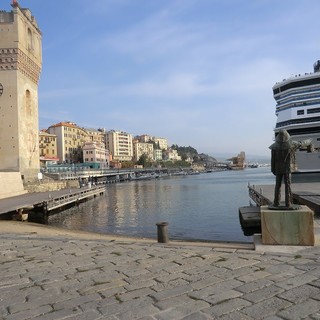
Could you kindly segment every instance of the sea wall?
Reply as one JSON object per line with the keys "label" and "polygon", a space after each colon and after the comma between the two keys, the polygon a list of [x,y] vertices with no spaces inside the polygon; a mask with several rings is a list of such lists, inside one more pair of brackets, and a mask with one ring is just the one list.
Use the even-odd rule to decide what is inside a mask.
{"label": "sea wall", "polygon": [[68,181],[64,180],[65,181],[51,181],[47,182],[39,181],[31,183],[29,183],[25,185],[25,189],[30,193],[39,192],[43,192],[59,190],[69,188],[75,189],[73,188],[79,188],[79,182],[76,180],[72,180]]}

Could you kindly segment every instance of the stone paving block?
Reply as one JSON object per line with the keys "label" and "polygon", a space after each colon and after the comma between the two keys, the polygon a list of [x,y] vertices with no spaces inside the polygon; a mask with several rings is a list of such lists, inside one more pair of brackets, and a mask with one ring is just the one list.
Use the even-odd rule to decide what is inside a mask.
{"label": "stone paving block", "polygon": [[315,287],[308,285],[301,285],[303,286],[296,287],[293,289],[287,291],[280,294],[278,294],[278,297],[289,301],[293,303],[301,302],[306,300],[310,298],[313,298],[320,294],[320,288]]}
{"label": "stone paving block", "polygon": [[15,291],[7,292],[2,292],[0,296],[0,308],[8,309],[11,305],[20,304],[24,304],[22,303],[26,302],[26,296],[20,292],[18,292],[14,290]]}
{"label": "stone paving block", "polygon": [[225,268],[233,270],[241,268],[248,266],[251,266],[259,264],[260,262],[258,261],[246,258],[241,258],[235,257],[237,258],[225,258],[225,260],[218,261],[216,264],[217,266],[221,266]]}
{"label": "stone paving block", "polygon": [[280,282],[277,282],[276,285],[284,289],[288,290],[302,285],[312,281],[317,280],[317,278],[311,275],[307,274],[303,274],[285,280]]}
{"label": "stone paving block", "polygon": [[271,298],[277,295],[285,290],[274,285],[270,285],[270,286],[248,293],[245,294],[241,297],[244,299],[252,302],[255,303]]}
{"label": "stone paving block", "polygon": [[97,309],[104,315],[110,316],[129,311],[134,308],[143,308],[149,305],[153,305],[154,300],[149,297],[142,297],[144,298],[139,298],[127,301],[123,301],[123,302],[119,299],[118,299],[117,303],[115,303],[104,305],[102,300],[102,304]]}
{"label": "stone paving block", "polygon": [[139,266],[133,267],[135,266],[129,266],[125,268],[127,269],[118,270],[121,271],[125,276],[129,277],[136,276],[142,276],[147,274],[151,272],[143,267]]}
{"label": "stone paving block", "polygon": [[196,312],[189,315],[185,317],[181,318],[181,320],[207,320],[214,319],[210,316],[205,314],[200,311],[198,312]]}
{"label": "stone paving block", "polygon": [[3,318],[8,315],[8,311],[6,307],[1,307],[0,305],[0,319],[4,319]]}
{"label": "stone paving block", "polygon": [[255,320],[255,319],[244,314],[239,311],[233,311],[233,312],[219,316],[219,320]]}
{"label": "stone paving block", "polygon": [[62,294],[46,294],[45,291],[41,297],[41,295],[37,296],[33,296],[32,298],[28,298],[28,302],[24,304],[27,305],[42,305],[49,304],[53,305],[55,303],[70,299],[73,299],[79,297],[79,293],[74,291],[75,292],[66,292]]}
{"label": "stone paving block", "polygon": [[166,299],[168,299],[174,297],[179,296],[192,291],[192,289],[190,286],[186,285],[180,287],[176,287],[158,292],[154,292],[150,293],[150,296],[154,298],[156,301],[160,301]]}
{"label": "stone paving block", "polygon": [[172,272],[175,270],[176,272],[180,272],[179,265],[171,261],[167,261],[169,262],[163,262],[160,264],[154,265],[150,267],[146,268],[152,273],[156,273],[165,270],[163,271]]}
{"label": "stone paving block", "polygon": [[316,262],[317,265],[317,266],[318,267],[308,272],[309,274],[314,276],[318,278],[320,278],[320,271],[319,264],[320,266],[320,261]]}
{"label": "stone paving block", "polygon": [[252,292],[274,284],[274,282],[267,279],[260,279],[242,285],[237,287],[236,289],[241,292],[246,293]]}
{"label": "stone paving block", "polygon": [[30,309],[26,309],[22,311],[15,313],[9,315],[4,318],[7,320],[19,320],[32,319],[38,316],[52,312],[53,308],[49,305],[45,305],[43,306],[34,306]]}
{"label": "stone paving block", "polygon": [[248,275],[253,273],[253,270],[256,270],[256,266],[247,266],[237,269],[233,269],[233,270],[226,268],[218,268],[215,273],[215,275],[223,280],[228,280],[236,278],[238,278],[241,276]]}
{"label": "stone paving block", "polygon": [[279,310],[287,308],[293,304],[289,303],[291,302],[275,297],[268,299],[254,304],[250,306],[248,306],[241,310],[241,312],[255,319],[262,319],[268,316],[276,315],[278,311]]}
{"label": "stone paving block", "polygon": [[121,320],[136,319],[142,318],[143,317],[148,314],[151,315],[155,314],[159,312],[159,310],[151,304],[149,305],[143,306],[139,306],[131,308],[131,309],[124,312],[120,312],[119,314],[116,314],[116,317]]}
{"label": "stone paving block", "polygon": [[217,272],[221,269],[213,265],[203,265],[205,266],[196,267],[186,270],[185,270],[182,272],[193,277],[200,275],[200,279],[208,278],[207,277],[212,275],[216,275],[216,271]]}
{"label": "stone paving block", "polygon": [[193,289],[198,290],[206,287],[211,286],[217,283],[222,282],[222,279],[214,276],[212,276],[210,277],[202,280],[196,281],[194,281],[190,284]]}
{"label": "stone paving block", "polygon": [[[65,319],[69,320],[96,320],[100,319],[102,320],[106,319],[103,315],[96,310],[88,310],[84,312],[83,313],[74,315]],[[117,318],[113,318],[115,319],[117,320]]]}
{"label": "stone paving block", "polygon": [[151,279],[148,280],[136,281],[132,283],[125,285],[124,288],[129,291],[137,290],[140,289],[145,288],[149,288],[157,285],[157,282]]}
{"label": "stone paving block", "polygon": [[261,279],[265,278],[271,275],[271,274],[265,271],[257,270],[258,271],[254,271],[248,274],[242,275],[241,276],[236,278],[238,280],[242,281],[246,283]]}
{"label": "stone paving block", "polygon": [[74,308],[72,307],[77,307],[82,310],[82,305],[83,305],[89,302],[94,302],[95,306],[96,305],[102,300],[102,298],[99,294],[95,293],[95,294],[80,296],[69,299],[65,299],[61,301],[52,304],[54,310],[69,309]]}
{"label": "stone paving block", "polygon": [[117,280],[121,280],[123,277],[123,275],[120,275],[119,272],[111,270],[106,271],[102,269],[100,269],[100,272],[95,275],[92,276],[91,279],[94,283],[105,282],[107,281],[105,280],[110,280],[114,281]]}
{"label": "stone paving block", "polygon": [[251,303],[247,301],[240,298],[236,298],[228,301],[223,302],[206,309],[203,309],[202,311],[214,317],[220,317],[225,314],[231,313],[231,312],[240,310],[246,307],[251,305]]}
{"label": "stone paving block", "polygon": [[154,305],[161,310],[164,310],[172,308],[189,303],[190,302],[193,300],[192,297],[188,296],[188,294],[183,294],[172,298],[159,301],[157,301]]}
{"label": "stone paving block", "polygon": [[309,282],[310,285],[320,288],[320,279],[317,279],[317,280]]}
{"label": "stone paving block", "polygon": [[125,286],[128,283],[122,280],[116,280],[114,281],[108,282],[100,284],[92,284],[91,286],[85,287],[80,290],[79,291],[80,294],[89,294],[97,292],[102,292],[107,291],[114,288],[117,288]]}
{"label": "stone paving block", "polygon": [[[210,295],[210,296],[203,298],[204,300],[208,302],[212,305],[214,305],[236,298],[242,297],[243,295],[241,292],[233,290],[228,290],[230,291],[226,291],[219,294]],[[190,295],[192,298],[192,293]]]}
{"label": "stone paving block", "polygon": [[312,300],[308,300],[298,304],[296,304],[278,313],[279,316],[289,320],[297,320],[305,318],[312,314],[320,311],[320,305],[319,301]]}
{"label": "stone paving block", "polygon": [[243,284],[240,281],[233,279],[229,280],[217,283],[212,286],[211,286],[195,291],[192,292],[192,295],[194,298],[201,299],[208,297],[212,295],[218,295],[223,293],[234,289]]}
{"label": "stone paving block", "polygon": [[162,292],[162,291],[171,289],[177,287],[188,286],[190,283],[187,281],[183,279],[177,278],[177,279],[166,282],[158,283],[150,288],[157,292]]}
{"label": "stone paving block", "polygon": [[55,288],[58,292],[62,293],[66,292],[79,290],[81,287],[81,282],[77,279],[66,279],[62,280],[59,280],[50,282],[46,282],[42,284],[41,283],[41,288],[45,291],[47,291],[53,288]]}
{"label": "stone paving block", "polygon": [[144,297],[149,295],[153,295],[154,294],[154,290],[152,290],[149,288],[143,288],[136,290],[123,293],[124,294],[119,294],[119,299],[122,301],[127,301],[138,298]]}
{"label": "stone paving block", "polygon": [[175,308],[168,309],[159,313],[155,315],[154,315],[156,319],[162,320],[173,319],[181,319],[193,313],[201,310],[206,308],[210,306],[209,304],[203,301],[199,301],[195,300],[194,301],[184,305],[179,306]]}
{"label": "stone paving block", "polygon": [[283,264],[278,272],[274,271],[270,272],[269,269],[267,272],[273,273],[271,274],[273,275],[268,276],[267,279],[277,282],[286,281],[284,280],[289,279],[296,276],[303,275],[305,272],[301,270],[295,268],[284,264],[284,266]]}
{"label": "stone paving block", "polygon": [[0,279],[0,288],[3,288],[15,286],[29,284],[30,282],[31,281],[27,278],[20,278],[19,276],[15,276],[3,277],[3,275]]}
{"label": "stone paving block", "polygon": [[165,271],[160,274],[153,274],[154,280],[156,280],[158,282],[166,282],[178,279],[182,279],[186,280],[190,278],[191,277],[183,272],[174,272],[172,273]]}
{"label": "stone paving block", "polygon": [[58,320],[67,319],[73,316],[77,316],[82,314],[82,311],[76,308],[71,308],[73,309],[66,309],[50,312],[43,315],[39,315],[39,316],[33,318],[32,320]]}

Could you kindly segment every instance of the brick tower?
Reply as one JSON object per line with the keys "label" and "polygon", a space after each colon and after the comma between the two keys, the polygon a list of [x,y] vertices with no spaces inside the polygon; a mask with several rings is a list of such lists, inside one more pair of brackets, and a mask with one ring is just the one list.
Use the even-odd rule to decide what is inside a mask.
{"label": "brick tower", "polygon": [[39,149],[38,134],[39,130],[38,117],[38,85],[42,64],[42,55],[41,32],[34,17],[32,15],[29,9],[21,8],[16,0],[12,0],[12,12],[0,11],[0,172],[20,172],[22,178],[29,179],[36,178],[40,168],[39,159]]}

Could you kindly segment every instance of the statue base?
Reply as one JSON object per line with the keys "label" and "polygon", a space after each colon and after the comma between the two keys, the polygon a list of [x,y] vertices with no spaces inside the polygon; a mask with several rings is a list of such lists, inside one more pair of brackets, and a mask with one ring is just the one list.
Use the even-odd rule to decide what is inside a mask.
{"label": "statue base", "polygon": [[267,206],[263,206],[260,209],[261,217],[262,244],[269,245],[289,245],[310,246],[314,246],[315,241],[314,234],[313,211],[306,206],[302,206],[294,210],[286,208],[281,209],[277,206],[277,210],[272,209]]}
{"label": "statue base", "polygon": [[302,208],[301,205],[294,204],[289,207],[285,206],[286,205],[275,206],[271,204],[267,207],[271,210],[298,210]]}

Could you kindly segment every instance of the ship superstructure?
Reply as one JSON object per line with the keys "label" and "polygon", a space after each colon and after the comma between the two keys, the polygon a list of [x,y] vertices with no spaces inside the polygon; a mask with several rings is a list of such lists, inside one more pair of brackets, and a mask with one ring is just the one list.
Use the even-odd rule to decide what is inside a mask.
{"label": "ship superstructure", "polygon": [[297,151],[296,159],[298,172],[316,171],[320,171],[320,59],[314,63],[314,72],[296,75],[273,85],[273,94],[276,101],[276,112],[277,120],[275,130],[275,136],[280,129],[286,129],[294,141],[299,141],[312,138],[312,146],[302,150]]}

